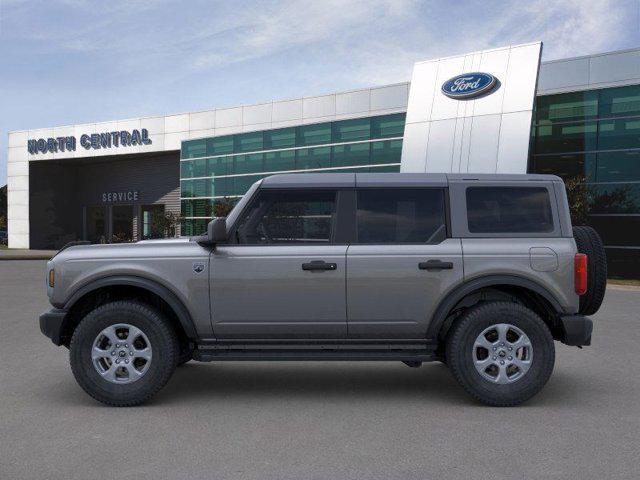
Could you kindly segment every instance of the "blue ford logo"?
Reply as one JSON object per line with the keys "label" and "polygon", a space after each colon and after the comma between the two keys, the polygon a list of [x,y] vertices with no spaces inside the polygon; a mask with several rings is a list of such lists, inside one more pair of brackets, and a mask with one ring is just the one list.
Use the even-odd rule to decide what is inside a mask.
{"label": "blue ford logo", "polygon": [[479,96],[492,90],[498,81],[493,75],[479,72],[474,72],[456,76],[446,81],[441,88],[443,94],[451,98],[458,99],[465,99]]}

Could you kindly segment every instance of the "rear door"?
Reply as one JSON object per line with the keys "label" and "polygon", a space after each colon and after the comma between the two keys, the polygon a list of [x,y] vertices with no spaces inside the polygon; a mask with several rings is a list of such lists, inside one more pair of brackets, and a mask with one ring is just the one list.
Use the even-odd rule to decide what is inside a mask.
{"label": "rear door", "polygon": [[356,189],[356,239],[349,247],[347,254],[347,294],[348,336],[354,338],[424,338],[431,317],[443,293],[463,279],[461,240],[448,237],[446,188],[413,187],[409,188],[376,187]]}
{"label": "rear door", "polygon": [[338,192],[334,189],[305,189],[260,190],[238,220],[232,234],[234,243],[216,246],[211,263],[211,300],[214,334],[219,338],[346,338],[346,243],[336,244],[335,237],[337,214]]}

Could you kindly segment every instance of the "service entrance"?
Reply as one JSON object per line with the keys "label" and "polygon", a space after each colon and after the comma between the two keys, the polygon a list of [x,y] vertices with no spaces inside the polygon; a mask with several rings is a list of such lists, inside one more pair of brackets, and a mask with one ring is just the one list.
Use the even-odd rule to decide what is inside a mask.
{"label": "service entrance", "polygon": [[135,241],[134,232],[135,205],[127,204],[129,205],[107,205],[89,206],[85,207],[84,226],[84,239],[94,243],[119,243]]}

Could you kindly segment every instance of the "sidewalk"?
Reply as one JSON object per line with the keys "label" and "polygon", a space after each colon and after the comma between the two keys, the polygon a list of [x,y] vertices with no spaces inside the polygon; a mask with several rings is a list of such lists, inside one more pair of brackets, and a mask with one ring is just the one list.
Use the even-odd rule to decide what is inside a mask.
{"label": "sidewalk", "polygon": [[47,260],[54,256],[57,252],[57,250],[39,250],[17,249],[8,249],[2,248],[0,251],[0,261],[7,260]]}

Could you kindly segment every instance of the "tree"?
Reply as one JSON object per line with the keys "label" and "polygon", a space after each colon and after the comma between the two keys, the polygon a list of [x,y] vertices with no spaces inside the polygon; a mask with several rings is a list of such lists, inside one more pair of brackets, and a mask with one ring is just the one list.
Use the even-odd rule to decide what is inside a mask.
{"label": "tree", "polygon": [[632,213],[635,209],[632,192],[629,186],[619,186],[611,190],[606,190],[598,191],[598,186],[587,183],[587,178],[583,176],[576,176],[566,180],[565,184],[572,222],[573,225],[589,225],[589,214],[594,213]]}
{"label": "tree", "polygon": [[182,219],[179,215],[171,211],[154,211],[151,216],[151,233],[150,238],[172,238],[176,236],[177,227]]}
{"label": "tree", "polygon": [[215,217],[226,217],[231,212],[237,201],[228,197],[223,198],[215,201],[214,206],[213,212]]}
{"label": "tree", "polygon": [[7,226],[7,185],[0,187],[0,230],[6,230]]}

